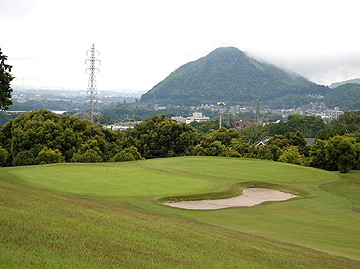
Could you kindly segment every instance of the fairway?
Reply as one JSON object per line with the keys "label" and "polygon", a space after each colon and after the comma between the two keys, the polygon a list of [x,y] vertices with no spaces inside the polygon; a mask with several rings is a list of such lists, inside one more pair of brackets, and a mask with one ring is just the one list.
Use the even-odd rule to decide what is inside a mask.
{"label": "fairway", "polygon": [[[360,175],[359,171],[351,172],[347,178],[334,173],[312,168],[262,160],[215,157],[181,157],[121,163],[81,164],[61,164],[5,168],[0,169],[0,179],[60,193],[76,194],[81,197],[107,205],[135,210],[139,212],[155,214],[163,217],[196,222],[215,226],[294,244],[360,261],[360,233],[359,194]],[[295,190],[305,195],[297,199],[280,202],[269,202],[252,207],[202,211],[174,208],[155,202],[161,197],[172,196],[201,195],[205,193],[220,193],[226,191],[236,183],[261,182]],[[347,190],[352,190],[348,196]]]}

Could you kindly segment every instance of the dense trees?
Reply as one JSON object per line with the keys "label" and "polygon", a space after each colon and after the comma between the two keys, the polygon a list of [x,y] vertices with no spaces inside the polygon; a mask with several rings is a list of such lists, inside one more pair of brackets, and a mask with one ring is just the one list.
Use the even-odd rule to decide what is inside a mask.
{"label": "dense trees", "polygon": [[[111,161],[115,162],[132,161],[144,159],[191,155],[208,156],[247,157],[265,159],[301,165],[307,165],[333,171],[338,170],[343,173],[360,168],[359,113],[347,113],[336,122],[325,127],[324,131],[330,126],[341,127],[323,139],[317,139],[313,146],[308,147],[301,131],[272,135],[264,146],[251,145],[240,131],[229,128],[222,128],[205,133],[199,132],[189,124],[179,124],[163,115],[154,115],[143,122],[126,131],[117,132],[94,125],[89,121],[72,116],[59,116],[46,110],[40,110],[23,114],[15,119],[11,120],[0,129],[0,166],[44,164],[63,162],[94,162]],[[305,116],[294,115],[289,122],[298,122],[294,126],[303,125]],[[338,135],[339,130],[345,130],[345,135]],[[308,118],[311,125],[316,121],[312,118]],[[326,135],[331,133],[327,130]]]}
{"label": "dense trees", "polygon": [[207,135],[195,148],[195,154],[202,156],[224,156],[237,157],[246,156],[247,153],[249,153],[249,146],[238,131],[234,129],[227,129],[223,127]]}
{"label": "dense trees", "polygon": [[328,139],[336,135],[351,135],[355,137],[357,137],[357,141],[360,142],[360,110],[358,111],[351,111],[344,114],[340,116],[337,120],[333,120],[330,124],[326,125],[319,133],[318,138],[323,139]]}
{"label": "dense trees", "polygon": [[310,154],[312,156],[310,165],[316,167],[332,171],[338,170],[342,173],[346,173],[352,169],[359,169],[360,159],[360,149],[359,144],[354,139],[347,137],[338,135],[333,137],[326,141],[318,140],[312,148]]}
{"label": "dense trees", "polygon": [[[107,160],[107,154],[109,150],[109,143],[105,138],[106,136],[101,126],[97,126],[86,120],[71,116],[59,116],[47,110],[39,110],[30,112],[22,115],[4,125],[0,132],[0,142],[4,149],[9,152],[9,156],[7,160],[7,165],[20,165],[40,163],[45,163],[64,160],[67,161],[96,161]],[[93,155],[93,151],[98,154],[97,158],[84,158],[88,155]],[[79,157],[85,154],[83,158]]]}
{"label": "dense trees", "polygon": [[39,153],[36,159],[36,163],[41,164],[46,164],[55,163],[64,162],[65,159],[59,149],[53,150],[46,147],[44,147]]}
{"label": "dense trees", "polygon": [[176,121],[169,119],[164,115],[155,115],[146,119],[143,123],[136,125],[134,129],[129,130],[127,138],[128,141],[132,140],[131,145],[135,146],[143,157],[148,158],[171,157],[187,155],[191,155],[193,151],[193,147],[199,143],[199,136],[195,129],[189,125],[182,123],[178,124]]}
{"label": "dense trees", "polygon": [[8,109],[8,106],[12,104],[11,97],[12,89],[10,85],[10,84],[14,77],[11,75],[12,66],[5,63],[6,59],[7,61],[7,56],[3,55],[0,47],[0,109]]}
{"label": "dense trees", "polygon": [[325,128],[325,124],[321,118],[317,118],[313,116],[306,116],[298,114],[293,114],[287,117],[285,122],[274,123],[263,126],[257,126],[255,131],[253,126],[249,126],[240,132],[249,137],[255,143],[259,137],[253,134],[256,133],[260,135],[260,138],[265,136],[284,135],[290,132],[292,133],[299,132],[305,137],[317,137],[321,131]]}
{"label": "dense trees", "polygon": [[126,148],[120,152],[115,155],[111,160],[111,161],[115,162],[119,162],[132,161],[144,159],[138,151],[136,147],[132,146],[131,146],[127,148]]}
{"label": "dense trees", "polygon": [[300,154],[298,147],[294,146],[289,146],[281,155],[279,158],[279,161],[282,162],[290,163],[300,165],[306,165],[307,163],[306,157],[304,155]]}
{"label": "dense trees", "polygon": [[326,94],[325,96],[325,100],[326,104],[330,107],[340,107],[341,110],[359,110],[360,108],[360,84],[352,83],[346,83],[333,89]]}

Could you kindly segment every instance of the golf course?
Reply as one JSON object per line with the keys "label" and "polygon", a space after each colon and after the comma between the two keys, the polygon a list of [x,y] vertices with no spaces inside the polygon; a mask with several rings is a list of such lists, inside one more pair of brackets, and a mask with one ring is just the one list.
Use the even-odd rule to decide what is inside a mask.
{"label": "golf course", "polygon": [[[137,268],[301,268],[360,268],[360,171],[351,171],[346,174],[284,163],[255,159],[220,157],[203,157],[198,156],[155,159],[117,163],[95,163],[91,164],[69,163],[0,168],[0,228],[0,268],[50,267],[55,268],[110,268],[114,267]],[[173,207],[168,205],[180,201],[189,201],[223,199],[241,195],[243,190],[253,188],[270,189],[287,193],[293,197],[285,201],[271,201],[252,206],[238,206],[213,210],[187,209]]]}

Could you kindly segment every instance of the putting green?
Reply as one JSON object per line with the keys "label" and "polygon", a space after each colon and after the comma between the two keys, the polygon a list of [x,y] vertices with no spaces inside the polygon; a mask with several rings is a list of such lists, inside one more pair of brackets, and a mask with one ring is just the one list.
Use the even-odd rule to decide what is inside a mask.
{"label": "putting green", "polygon": [[304,167],[253,159],[221,158],[211,157],[185,157],[181,158],[171,158],[132,162],[119,163],[82,164],[75,163],[3,168],[0,172],[1,178],[20,181],[33,186],[61,192],[93,196],[140,197],[192,194],[226,190],[230,184],[237,182],[245,182],[260,181],[295,186],[301,186],[304,190],[313,184],[320,184],[338,179],[337,175],[316,169]]}
{"label": "putting green", "polygon": [[29,185],[60,192],[94,196],[113,196],[118,197],[153,196],[175,194],[184,194],[213,189],[214,185],[204,180],[191,178],[179,175],[170,175],[167,173],[150,169],[138,162],[137,164],[133,163],[86,164],[62,164],[8,168],[3,169],[1,178],[15,178]]}

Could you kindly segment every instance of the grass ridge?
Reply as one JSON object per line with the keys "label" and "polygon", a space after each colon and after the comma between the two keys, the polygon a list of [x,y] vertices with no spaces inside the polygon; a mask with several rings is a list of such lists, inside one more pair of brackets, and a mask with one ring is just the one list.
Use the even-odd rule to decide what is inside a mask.
{"label": "grass ridge", "polygon": [[304,191],[279,184],[275,184],[267,182],[254,181],[256,182],[240,182],[229,184],[227,189],[223,191],[217,192],[211,192],[196,194],[182,195],[170,196],[158,197],[153,199],[156,203],[160,203],[185,201],[208,200],[224,199],[234,197],[241,195],[244,189],[249,188],[264,188],[281,191],[283,192],[290,193],[301,197],[298,198],[312,197],[310,193]]}

